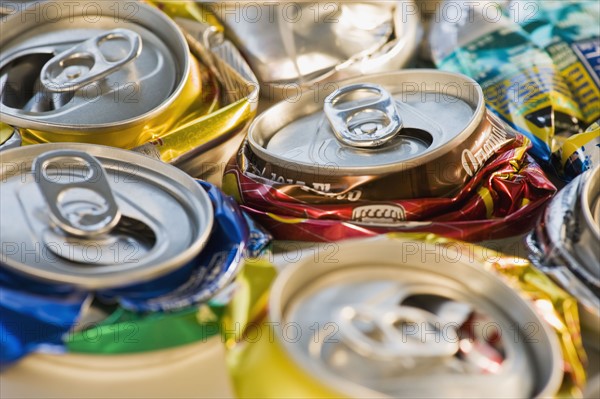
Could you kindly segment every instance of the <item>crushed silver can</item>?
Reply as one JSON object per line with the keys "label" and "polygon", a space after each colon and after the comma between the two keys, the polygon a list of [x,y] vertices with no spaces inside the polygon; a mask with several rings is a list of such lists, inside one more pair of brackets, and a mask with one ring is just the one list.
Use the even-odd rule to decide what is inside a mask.
{"label": "crushed silver can", "polygon": [[297,193],[300,198],[312,196],[315,203],[366,200],[391,200],[450,196],[458,192],[497,150],[515,139],[515,132],[494,116],[486,109],[482,91],[475,81],[463,75],[432,70],[418,70],[414,69],[353,79],[337,84],[331,83],[321,90],[307,91],[294,102],[282,101],[259,116],[251,125],[248,135],[248,157],[252,165],[252,173],[272,181],[299,185],[305,194]]}
{"label": "crushed silver can", "polygon": [[[240,342],[239,352],[232,351],[231,362],[238,397],[411,397],[503,397],[553,397],[558,391],[563,376],[561,350],[557,336],[534,306],[460,244],[443,248],[434,243],[408,239],[377,239],[340,242],[332,259],[308,255],[283,269],[272,285],[264,311],[257,310]],[[232,314],[239,315],[244,313],[234,306]],[[277,383],[271,380],[276,369],[278,374]]]}
{"label": "crushed silver can", "polygon": [[407,65],[412,59],[416,50],[419,33],[418,9],[414,1],[390,1],[357,2],[353,1],[261,3],[240,2],[236,3],[212,2],[209,9],[222,21],[236,45],[242,50],[261,83],[261,94],[270,99],[284,99],[296,96],[302,89],[316,85],[373,73],[397,70]]}
{"label": "crushed silver can", "polygon": [[585,341],[596,348],[600,348],[597,338],[600,332],[600,168],[599,166],[580,175],[565,187],[551,200],[535,230],[527,236],[526,243],[530,251],[531,260],[565,289],[578,299]]}
{"label": "crushed silver can", "polygon": [[35,2],[2,21],[2,54],[0,58],[0,101],[4,123],[29,130],[32,142],[80,141],[129,148],[145,143],[173,119],[181,116],[191,102],[188,84],[191,66],[188,44],[176,24],[156,8],[137,1],[85,1],[73,3],[61,1]]}
{"label": "crushed silver can", "polygon": [[179,268],[194,259],[204,247],[211,232],[214,216],[211,202],[207,194],[195,180],[176,168],[133,152],[102,146],[62,143],[28,146],[0,153],[2,190],[1,226],[2,236],[1,265],[13,272],[51,283],[61,283],[92,289],[127,286],[157,278]]}

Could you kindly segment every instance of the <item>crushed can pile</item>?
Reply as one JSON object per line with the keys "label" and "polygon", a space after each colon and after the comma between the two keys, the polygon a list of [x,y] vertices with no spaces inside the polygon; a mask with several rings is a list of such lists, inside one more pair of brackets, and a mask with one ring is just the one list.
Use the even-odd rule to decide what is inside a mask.
{"label": "crushed can pile", "polygon": [[[596,1],[491,1],[423,0],[302,2],[0,0],[0,396],[17,398],[170,397],[284,398],[443,397],[501,398],[596,398],[600,384],[600,4]],[[519,253],[509,254],[508,243],[517,243]]]}

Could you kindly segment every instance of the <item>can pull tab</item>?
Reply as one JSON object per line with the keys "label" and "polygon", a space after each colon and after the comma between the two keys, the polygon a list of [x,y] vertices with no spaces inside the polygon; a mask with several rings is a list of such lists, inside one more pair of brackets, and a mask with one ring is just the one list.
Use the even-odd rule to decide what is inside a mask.
{"label": "can pull tab", "polygon": [[[35,159],[32,166],[38,186],[48,206],[51,219],[64,231],[74,236],[87,237],[105,233],[109,231],[118,224],[121,215],[108,182],[104,169],[96,158],[84,152],[72,150],[57,150],[44,153]],[[59,170],[68,170],[68,175],[59,172],[51,176],[49,172],[50,166],[58,167]],[[84,175],[77,175],[73,173],[75,165]],[[53,166],[52,161],[57,161]]]}
{"label": "can pull tab", "polygon": [[115,29],[91,38],[57,55],[48,61],[41,70],[40,80],[44,87],[53,92],[61,92],[77,90],[90,83],[102,79],[136,58],[141,53],[142,43],[140,35],[130,30],[124,29]]}
{"label": "can pull tab", "polygon": [[[348,346],[365,357],[390,360],[395,360],[406,357],[426,358],[437,357],[447,357],[455,355],[459,351],[457,331],[453,328],[442,328],[445,322],[434,314],[419,308],[407,306],[397,306],[381,309],[377,307],[368,305],[357,305],[341,307],[336,318],[341,336]],[[429,336],[422,331],[427,331]]]}
{"label": "can pull tab", "polygon": [[[373,84],[355,84],[340,88],[325,98],[324,111],[337,138],[343,143],[354,147],[363,148],[378,147],[392,139],[401,129],[403,124],[392,97],[383,87]],[[351,93],[362,91],[372,92],[378,95],[377,99],[360,101],[353,100],[340,104],[340,100]]]}

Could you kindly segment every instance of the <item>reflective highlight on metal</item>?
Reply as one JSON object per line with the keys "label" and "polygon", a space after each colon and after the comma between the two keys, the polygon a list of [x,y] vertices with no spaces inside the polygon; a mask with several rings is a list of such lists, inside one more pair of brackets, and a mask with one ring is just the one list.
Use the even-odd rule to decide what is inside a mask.
{"label": "reflective highlight on metal", "polygon": [[[205,246],[213,225],[213,210],[208,196],[191,177],[173,167],[132,152],[101,146],[62,143],[22,147],[1,153],[2,205],[2,265],[15,272],[54,283],[66,283],[93,289],[129,285],[158,277],[181,267],[192,260]],[[28,256],[34,250],[36,257]]]}
{"label": "reflective highlight on metal", "polygon": [[275,181],[294,182],[305,186],[305,190],[325,198],[360,190],[360,198],[376,200],[447,196],[456,193],[483,165],[498,149],[514,140],[516,133],[486,112],[482,91],[475,81],[461,75],[431,70],[406,70],[387,74],[373,75],[329,85],[319,90],[305,92],[294,102],[283,101],[260,115],[251,125],[248,135],[248,145],[251,152],[252,173]]}
{"label": "reflective highlight on metal", "polygon": [[[22,133],[29,143],[60,141],[81,141],[130,148],[164,133],[189,107],[201,89],[190,87],[195,65],[191,62],[187,43],[175,24],[161,12],[141,2],[95,2],[85,1],[74,3],[52,1],[34,4],[17,15],[2,21],[2,54],[0,64],[2,116],[4,122],[23,129]],[[57,9],[60,16],[51,19]]]}
{"label": "reflective highlight on metal", "polygon": [[256,19],[246,16],[246,3],[212,3],[205,6],[222,20],[226,32],[243,52],[261,82],[262,94],[268,98],[282,100],[298,90],[317,85],[372,73],[399,70],[412,60],[417,44],[419,22],[417,8],[412,0],[397,2],[355,2],[345,1],[328,3],[316,2],[250,4],[257,11]]}
{"label": "reflective highlight on metal", "polygon": [[[371,84],[356,84],[340,88],[326,98],[324,104],[324,112],[336,137],[343,143],[352,147],[365,148],[381,146],[393,138],[402,129],[402,121],[395,106],[390,94],[380,86]],[[370,91],[375,93],[380,97],[372,101],[359,104],[352,104],[355,106],[341,106],[336,103],[344,96],[355,91]]]}

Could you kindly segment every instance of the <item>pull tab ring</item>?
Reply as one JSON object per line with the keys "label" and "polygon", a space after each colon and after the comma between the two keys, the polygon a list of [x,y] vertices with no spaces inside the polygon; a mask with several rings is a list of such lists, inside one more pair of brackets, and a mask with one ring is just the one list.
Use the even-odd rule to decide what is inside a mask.
{"label": "pull tab ring", "polygon": [[[425,310],[407,306],[398,306],[382,309],[367,305],[356,305],[341,308],[338,313],[336,319],[342,339],[352,348],[367,357],[392,360],[406,357],[425,358],[454,356],[459,349],[457,332],[453,325],[443,329],[445,323],[439,317]],[[383,334],[378,341],[369,338],[365,332],[355,326],[353,320],[360,320],[371,325]],[[407,323],[415,326],[414,330],[408,332],[398,330],[398,323]],[[435,334],[435,339],[424,339],[427,334]]]}
{"label": "pull tab ring", "polygon": [[[44,87],[50,91],[57,92],[75,91],[86,85],[99,80],[114,72],[139,56],[142,48],[142,41],[139,33],[126,29],[115,29],[91,38],[55,56],[44,65],[40,74],[40,80]],[[103,43],[120,39],[126,41],[129,47],[127,55],[116,60],[108,60],[99,47]]]}
{"label": "pull tab ring", "polygon": [[[360,148],[368,148],[379,147],[393,138],[401,129],[403,124],[392,97],[383,87],[373,84],[355,84],[340,88],[331,94],[325,99],[324,110],[335,135],[341,142],[350,146]],[[356,101],[345,107],[336,107],[341,97],[355,91],[368,91],[376,93],[379,97],[374,100]]]}
{"label": "pull tab ring", "polygon": [[[96,158],[84,152],[72,150],[58,150],[46,152],[33,160],[32,168],[39,188],[48,206],[51,219],[64,231],[72,235],[82,237],[88,237],[108,232],[119,223],[121,215],[102,166]],[[87,176],[80,177],[70,176],[67,182],[59,181],[59,177],[50,178],[47,171],[51,161],[69,159],[73,161],[84,161]],[[93,204],[85,200],[75,201],[68,204],[70,209],[61,204],[61,197],[69,190],[78,188],[88,190],[100,198],[105,203],[101,204]]]}

